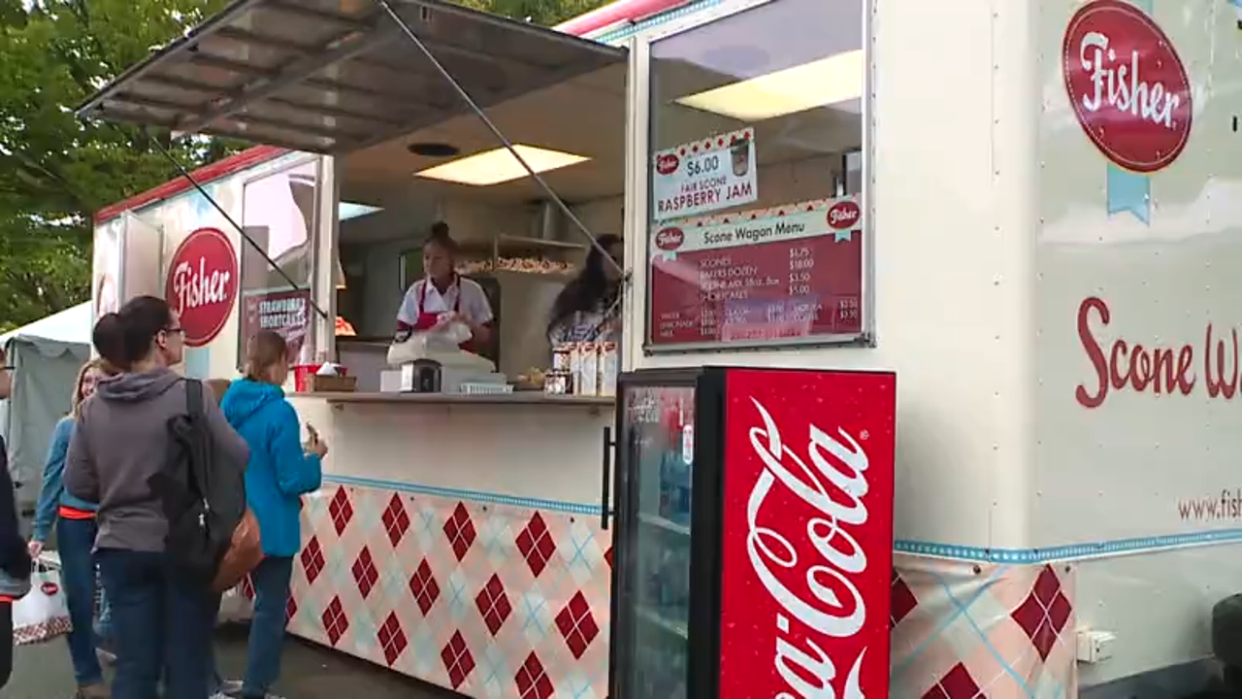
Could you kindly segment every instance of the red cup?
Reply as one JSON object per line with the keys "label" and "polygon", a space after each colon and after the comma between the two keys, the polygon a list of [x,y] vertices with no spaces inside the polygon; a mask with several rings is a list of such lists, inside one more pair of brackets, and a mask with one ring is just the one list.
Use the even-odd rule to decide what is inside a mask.
{"label": "red cup", "polygon": [[295,392],[304,392],[308,391],[308,378],[316,373],[322,366],[322,364],[302,364],[293,366],[295,383]]}

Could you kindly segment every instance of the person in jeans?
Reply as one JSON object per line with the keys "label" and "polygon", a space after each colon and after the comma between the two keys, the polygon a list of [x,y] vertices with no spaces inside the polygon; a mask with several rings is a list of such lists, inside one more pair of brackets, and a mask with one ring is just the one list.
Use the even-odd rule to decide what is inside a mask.
{"label": "person in jeans", "polygon": [[96,359],[85,364],[79,372],[72,398],[70,414],[60,420],[54,428],[47,458],[29,546],[30,555],[36,559],[41,553],[52,525],[56,525],[63,586],[72,626],[67,639],[80,699],[101,699],[110,696],[96,652],[96,640],[93,628],[96,590],[96,568],[93,550],[97,530],[94,504],[74,497],[64,491],[63,475],[68,447],[82,403],[93,394],[98,381],[111,373],[102,360]]}
{"label": "person in jeans", "polygon": [[[188,414],[186,381],[169,367],[182,361],[184,337],[177,313],[162,299],[142,295],[127,302],[118,313],[105,314],[94,327],[93,342],[100,355],[124,374],[100,381],[95,394],[82,404],[69,447],[64,477],[65,490],[76,499],[98,503],[95,550],[111,606],[117,665],[112,694],[118,699],[156,699],[162,674],[163,696],[178,699],[207,699],[211,687],[209,658],[218,598],[207,579],[192,579],[179,572],[164,546],[169,527],[160,498],[151,490],[149,478],[162,470],[174,444],[168,420]],[[203,391],[202,415],[215,443],[217,458],[241,464],[250,458],[246,444],[228,424],[210,392]]]}
{"label": "person in jeans", "polygon": [[246,699],[263,699],[278,679],[286,624],[286,610],[294,558],[300,548],[300,496],[318,489],[321,484],[321,460],[328,448],[313,431],[306,451],[300,441],[300,426],[296,412],[280,388],[287,380],[289,359],[286,341],[274,331],[260,331],[248,342],[246,376],[234,382],[225,394],[221,407],[230,425],[246,440],[251,452],[245,475],[247,502],[260,524],[262,546],[265,558],[250,575],[255,594],[255,608],[250,627],[247,666],[240,696]]}
{"label": "person in jeans", "polygon": [[[4,687],[10,678],[13,662],[13,625],[12,606],[14,601],[29,590],[32,562],[19,527],[14,487],[8,468],[7,449],[4,440],[0,437],[0,688]],[[8,364],[4,349],[0,346],[0,400],[9,398],[12,390],[12,368]]]}

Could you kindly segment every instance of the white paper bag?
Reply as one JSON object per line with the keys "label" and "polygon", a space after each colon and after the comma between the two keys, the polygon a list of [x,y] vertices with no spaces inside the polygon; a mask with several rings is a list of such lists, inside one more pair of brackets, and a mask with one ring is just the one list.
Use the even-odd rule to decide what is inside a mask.
{"label": "white paper bag", "polygon": [[72,627],[59,572],[48,567],[36,564],[36,569],[32,575],[32,587],[27,595],[13,603],[13,643],[18,646],[47,642],[70,632]]}
{"label": "white paper bag", "polygon": [[247,580],[242,583],[226,591],[222,595],[217,617],[217,625],[247,622],[253,615],[253,602],[242,590],[243,585],[248,585]]}

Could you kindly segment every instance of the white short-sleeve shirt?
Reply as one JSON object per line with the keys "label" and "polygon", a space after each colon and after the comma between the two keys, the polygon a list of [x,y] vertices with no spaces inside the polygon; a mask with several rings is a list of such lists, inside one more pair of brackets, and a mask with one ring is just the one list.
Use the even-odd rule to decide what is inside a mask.
{"label": "white short-sleeve shirt", "polygon": [[411,326],[415,325],[421,312],[440,314],[456,310],[470,322],[476,325],[482,325],[492,321],[494,316],[485,292],[479,284],[469,279],[459,277],[442,295],[426,278],[415,282],[405,294],[397,316],[398,322]]}

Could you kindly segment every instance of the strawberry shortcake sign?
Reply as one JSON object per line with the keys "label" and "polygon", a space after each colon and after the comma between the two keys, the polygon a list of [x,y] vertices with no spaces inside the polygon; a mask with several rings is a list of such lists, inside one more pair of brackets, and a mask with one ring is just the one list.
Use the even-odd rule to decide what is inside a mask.
{"label": "strawberry shortcake sign", "polygon": [[1146,223],[1149,218],[1149,175],[1169,166],[1178,158],[1190,138],[1193,116],[1193,94],[1187,71],[1171,40],[1146,12],[1125,0],[1095,0],[1082,6],[1070,19],[1062,42],[1062,69],[1066,89],[1074,113],[1088,139],[1111,162],[1108,177],[1108,213],[1128,211]]}
{"label": "strawberry shortcake sign", "polygon": [[754,135],[753,130],[746,129],[711,137],[654,153],[652,164],[653,221],[666,221],[751,203],[758,199]]}
{"label": "strawberry shortcake sign", "polygon": [[237,298],[239,278],[236,250],[228,238],[221,230],[213,228],[200,228],[189,234],[177,249],[169,263],[165,294],[166,301],[179,314],[181,326],[184,330],[186,347],[198,347],[206,345],[217,336],[229,319]]}

